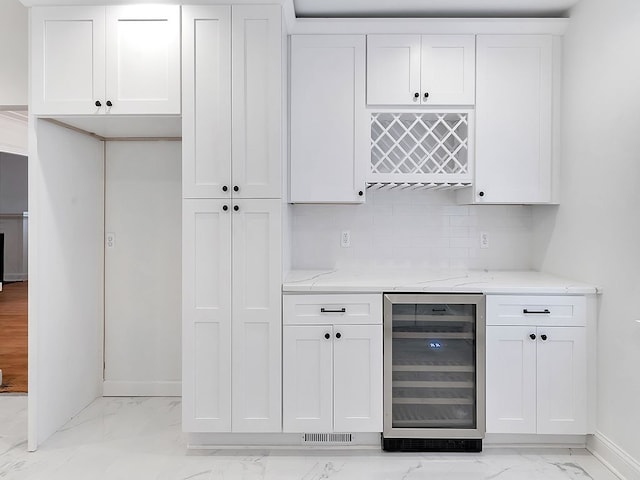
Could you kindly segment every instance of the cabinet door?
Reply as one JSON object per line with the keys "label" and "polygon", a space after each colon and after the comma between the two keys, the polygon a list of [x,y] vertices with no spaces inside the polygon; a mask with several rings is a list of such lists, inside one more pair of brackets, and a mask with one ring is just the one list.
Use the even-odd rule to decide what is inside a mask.
{"label": "cabinet door", "polygon": [[281,200],[267,200],[243,199],[233,201],[233,272],[232,276],[233,320],[232,342],[233,358],[233,432],[281,432],[281,223]]}
{"label": "cabinet door", "polygon": [[421,87],[420,83],[421,39],[420,35],[368,35],[367,40],[367,104],[372,105],[412,105],[421,103],[420,96]]}
{"label": "cabinet door", "polygon": [[535,327],[521,326],[487,326],[486,335],[486,433],[536,433],[536,338],[532,339],[529,335],[537,335]]}
{"label": "cabinet door", "polygon": [[314,36],[291,36],[291,118],[290,122],[291,142],[291,175],[290,202],[295,203],[355,203],[364,201],[366,166],[368,162],[368,124],[365,111],[364,90],[365,56],[365,37],[356,35],[336,35]]}
{"label": "cabinet door", "polygon": [[333,411],[332,352],[333,338],[331,326],[315,325],[311,326],[284,326],[283,331],[283,432],[333,432]]}
{"label": "cabinet door", "polygon": [[382,325],[335,325],[334,330],[334,428],[335,432],[381,432],[383,425],[383,383]]}
{"label": "cabinet door", "polygon": [[182,241],[183,263],[182,281],[183,345],[183,430],[190,432],[231,432],[231,286],[229,280],[231,276],[231,211],[226,200],[183,200],[183,234]]}
{"label": "cabinet door", "polygon": [[537,393],[538,411],[537,434],[586,434],[587,365],[586,348],[586,329],[582,327],[538,327],[538,360]]}
{"label": "cabinet door", "polygon": [[430,105],[470,105],[474,103],[475,95],[475,35],[428,35],[421,38],[421,84],[420,97],[423,104]]}
{"label": "cabinet door", "polygon": [[183,11],[182,72],[183,94],[182,98],[183,166],[183,197],[188,198],[229,198],[231,194],[231,77],[230,73],[231,57],[231,6],[184,6]]}
{"label": "cabinet door", "polygon": [[492,203],[543,203],[551,201],[552,119],[552,37],[543,35],[481,35],[477,37],[476,120],[476,176],[474,201]]}
{"label": "cabinet door", "polygon": [[111,6],[106,8],[106,100],[113,104],[105,110],[109,114],[180,114],[180,7],[171,5],[129,6]]}
{"label": "cabinet door", "polygon": [[[43,7],[31,9],[31,76],[32,82],[31,89],[30,112],[36,114],[93,114],[103,112],[105,103],[105,32],[104,7]],[[96,101],[100,101],[103,107],[96,107]]]}
{"label": "cabinet door", "polygon": [[282,198],[281,163],[281,152],[282,66],[281,59],[282,51],[281,10],[279,5],[233,5],[232,10],[232,107],[233,111],[232,142],[232,180],[236,196],[243,198]]}

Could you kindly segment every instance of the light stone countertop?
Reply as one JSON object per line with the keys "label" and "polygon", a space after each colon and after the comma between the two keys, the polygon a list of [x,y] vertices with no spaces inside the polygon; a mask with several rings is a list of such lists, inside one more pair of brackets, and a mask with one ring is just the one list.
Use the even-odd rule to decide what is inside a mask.
{"label": "light stone countertop", "polygon": [[282,288],[283,292],[348,293],[416,292],[439,293],[447,292],[462,293],[509,294],[569,294],[580,295],[601,293],[596,286],[534,271],[433,270],[417,268],[413,269],[392,269],[292,270],[286,276]]}

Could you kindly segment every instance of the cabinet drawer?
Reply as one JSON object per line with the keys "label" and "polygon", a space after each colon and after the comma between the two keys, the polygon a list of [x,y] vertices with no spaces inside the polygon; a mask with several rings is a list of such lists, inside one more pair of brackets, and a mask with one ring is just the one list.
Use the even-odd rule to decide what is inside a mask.
{"label": "cabinet drawer", "polygon": [[382,324],[382,294],[329,294],[295,295],[283,295],[283,324],[290,324],[377,324]]}
{"label": "cabinet drawer", "polygon": [[550,326],[582,326],[586,324],[586,300],[584,296],[519,296],[497,295],[487,295],[486,302],[487,325],[527,325]]}

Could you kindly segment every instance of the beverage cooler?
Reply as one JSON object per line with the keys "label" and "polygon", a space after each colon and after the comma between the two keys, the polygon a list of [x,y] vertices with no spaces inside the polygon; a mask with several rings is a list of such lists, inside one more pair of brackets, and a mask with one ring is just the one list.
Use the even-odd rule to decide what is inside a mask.
{"label": "beverage cooler", "polygon": [[393,451],[481,451],[485,425],[485,300],[483,294],[384,294],[384,416],[383,449]]}

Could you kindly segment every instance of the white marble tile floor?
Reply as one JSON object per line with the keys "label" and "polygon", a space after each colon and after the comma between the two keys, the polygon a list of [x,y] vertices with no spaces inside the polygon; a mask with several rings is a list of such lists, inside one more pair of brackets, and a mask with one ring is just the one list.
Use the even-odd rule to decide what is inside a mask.
{"label": "white marble tile floor", "polygon": [[487,449],[481,454],[388,453],[374,450],[346,451],[288,451],[274,450],[262,452],[217,450],[187,451],[185,438],[180,427],[181,401],[176,398],[99,398],[31,454],[26,451],[26,396],[0,396],[0,479],[5,480],[101,480],[323,480],[557,480],[617,480],[615,476],[587,451],[574,449],[544,450]]}

